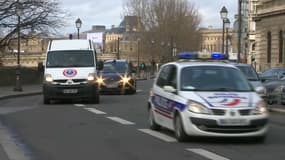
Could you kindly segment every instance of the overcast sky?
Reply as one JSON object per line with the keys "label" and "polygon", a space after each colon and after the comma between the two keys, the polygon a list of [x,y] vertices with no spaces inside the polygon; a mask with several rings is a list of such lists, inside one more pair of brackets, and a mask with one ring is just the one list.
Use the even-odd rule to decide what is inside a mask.
{"label": "overcast sky", "polygon": [[[75,23],[75,19],[80,18],[83,23],[81,31],[91,30],[92,25],[104,25],[109,28],[113,25],[118,26],[122,19],[122,14],[123,0],[58,0],[61,2],[61,6],[69,13],[71,14],[71,18],[68,21],[67,27],[63,29],[62,33],[66,33],[76,32]],[[219,13],[222,7],[225,5],[229,12],[229,17],[232,25],[234,20],[234,16],[237,12],[237,6],[238,0],[189,0],[197,7],[202,17],[202,21],[201,26],[204,27],[213,26],[217,28],[221,28],[222,24]]]}

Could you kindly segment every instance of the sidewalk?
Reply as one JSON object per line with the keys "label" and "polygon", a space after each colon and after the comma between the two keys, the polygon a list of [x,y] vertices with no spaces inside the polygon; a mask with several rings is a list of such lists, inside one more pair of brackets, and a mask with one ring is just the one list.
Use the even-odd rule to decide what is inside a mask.
{"label": "sidewalk", "polygon": [[0,89],[0,100],[2,99],[13,98],[21,96],[27,96],[41,94],[42,92],[42,85],[40,84],[36,85],[26,85],[22,86],[23,91],[19,92],[20,91],[14,91],[14,86],[1,86]]}

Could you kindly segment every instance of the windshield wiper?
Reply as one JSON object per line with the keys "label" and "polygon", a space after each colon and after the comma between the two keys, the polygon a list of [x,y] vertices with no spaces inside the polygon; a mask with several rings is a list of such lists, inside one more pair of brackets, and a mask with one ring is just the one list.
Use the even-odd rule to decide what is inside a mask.
{"label": "windshield wiper", "polygon": [[208,91],[239,91],[236,89],[232,88],[220,87],[222,88],[218,88],[208,89]]}
{"label": "windshield wiper", "polygon": [[260,81],[258,79],[254,78],[248,78],[249,81]]}

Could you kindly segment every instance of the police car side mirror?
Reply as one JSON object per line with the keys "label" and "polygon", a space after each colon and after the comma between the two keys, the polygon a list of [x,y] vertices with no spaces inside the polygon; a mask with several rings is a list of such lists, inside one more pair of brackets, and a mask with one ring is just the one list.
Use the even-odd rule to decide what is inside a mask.
{"label": "police car side mirror", "polygon": [[258,94],[263,94],[265,92],[265,88],[261,86],[255,88],[255,92]]}
{"label": "police car side mirror", "polygon": [[170,86],[164,86],[163,89],[165,92],[174,93],[178,92],[177,91],[174,87]]}

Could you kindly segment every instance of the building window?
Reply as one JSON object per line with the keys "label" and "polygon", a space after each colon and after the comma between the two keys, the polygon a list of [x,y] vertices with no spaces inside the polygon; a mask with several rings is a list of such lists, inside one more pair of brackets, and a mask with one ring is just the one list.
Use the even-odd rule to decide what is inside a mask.
{"label": "building window", "polygon": [[282,29],[279,33],[279,63],[282,63],[283,61],[283,49],[284,51],[283,43],[284,39],[283,41],[283,32]]}
{"label": "building window", "polygon": [[254,43],[252,46],[252,51],[255,51],[256,44]]}
{"label": "building window", "polygon": [[272,45],[271,47],[272,41],[272,39],[271,32],[268,32],[267,35],[267,63],[271,63],[271,53]]}

